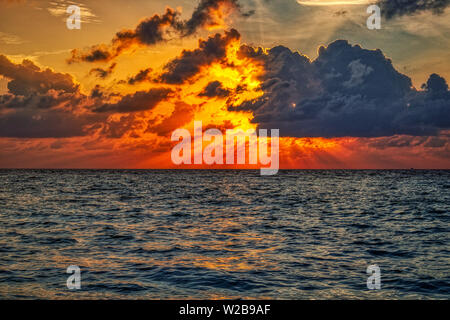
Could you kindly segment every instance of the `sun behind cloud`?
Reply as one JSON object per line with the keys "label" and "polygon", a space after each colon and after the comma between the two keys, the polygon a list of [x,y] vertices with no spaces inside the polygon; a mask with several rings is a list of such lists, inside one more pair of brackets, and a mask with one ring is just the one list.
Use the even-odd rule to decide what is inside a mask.
{"label": "sun behind cloud", "polygon": [[[166,8],[111,31],[106,39],[73,48],[65,66],[65,72],[37,64],[30,59],[21,61],[0,53],[0,144],[2,151],[0,166],[8,167],[157,168],[172,168],[170,134],[180,128],[192,130],[194,121],[202,121],[205,129],[280,129],[280,163],[282,168],[372,168],[447,167],[450,156],[449,90],[445,78],[427,69],[428,83],[414,87],[411,78],[393,64],[384,51],[367,49],[356,41],[339,40],[329,41],[319,48],[317,57],[312,59],[279,40],[269,47],[249,42],[245,35],[245,28],[235,26],[230,17],[249,18],[254,14],[235,0],[201,0],[190,15],[182,15],[181,10]],[[299,1],[313,5],[363,4],[367,1]],[[72,71],[84,69],[86,76],[80,77]],[[290,2],[296,9],[305,10],[300,5]]]}

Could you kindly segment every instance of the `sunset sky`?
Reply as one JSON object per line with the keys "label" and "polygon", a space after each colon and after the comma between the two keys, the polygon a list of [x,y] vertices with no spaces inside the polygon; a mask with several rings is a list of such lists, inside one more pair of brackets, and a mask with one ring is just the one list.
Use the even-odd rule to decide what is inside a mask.
{"label": "sunset sky", "polygon": [[[114,0],[78,1],[0,0],[0,168],[175,168],[171,161],[171,133],[178,128],[192,129],[194,121],[202,120],[205,128],[232,129],[280,129],[280,168],[348,168],[355,169],[388,168],[450,168],[450,92],[447,85],[450,75],[450,7],[449,1],[411,1],[398,8],[395,1],[379,0],[383,13],[380,30],[369,30],[366,25],[368,5],[377,1],[215,0],[132,1]],[[82,7],[81,30],[68,30],[66,9],[71,3]]]}

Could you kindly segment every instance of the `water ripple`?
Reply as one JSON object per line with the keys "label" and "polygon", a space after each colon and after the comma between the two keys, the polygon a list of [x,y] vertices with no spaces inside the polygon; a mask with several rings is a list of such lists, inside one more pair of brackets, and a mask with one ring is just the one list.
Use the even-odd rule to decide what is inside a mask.
{"label": "water ripple", "polygon": [[[199,299],[222,298],[326,299],[347,298],[431,298],[448,299],[450,295],[450,277],[449,273],[450,171],[345,171],[282,171],[275,177],[260,177],[257,171],[75,170],[0,170],[0,257],[0,298],[37,298],[60,299],[66,298]],[[374,292],[366,289],[366,267],[377,263],[382,269],[382,290]],[[74,292],[66,289],[66,267],[77,264],[82,269],[82,290]]]}

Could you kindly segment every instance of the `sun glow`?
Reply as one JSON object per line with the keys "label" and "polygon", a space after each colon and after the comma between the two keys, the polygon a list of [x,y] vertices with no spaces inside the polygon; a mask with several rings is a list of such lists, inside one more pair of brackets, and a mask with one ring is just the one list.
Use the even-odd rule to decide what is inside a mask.
{"label": "sun glow", "polygon": [[[244,130],[251,129],[256,129],[256,125],[251,123],[253,117],[251,112],[231,111],[227,107],[241,104],[245,101],[252,100],[262,96],[264,92],[261,90],[259,77],[264,74],[264,69],[262,65],[256,61],[238,55],[239,49],[241,45],[240,41],[236,40],[229,43],[226,49],[226,58],[222,61],[213,64],[204,68],[194,83],[188,83],[182,87],[182,99],[188,103],[202,106],[195,113],[195,120],[202,121],[209,126],[216,125],[222,128],[224,123],[228,123],[228,129],[234,128]],[[217,81],[221,83],[223,89],[229,92],[229,96],[219,97],[207,97],[199,96],[199,94],[207,85],[213,81]],[[191,127],[194,120],[187,124],[185,128]]]}
{"label": "sun glow", "polygon": [[[158,126],[173,126],[173,130],[181,128],[191,131],[194,126],[194,121],[203,121],[203,131],[212,128],[217,128],[225,134],[227,129],[239,129],[245,131],[251,129],[257,130],[257,124],[252,123],[253,115],[250,111],[234,111],[232,106],[238,106],[247,101],[251,101],[261,97],[265,93],[261,88],[261,79],[265,72],[264,66],[261,61],[240,54],[241,40],[233,40],[227,44],[225,58],[202,68],[195,78],[181,85],[173,85],[172,87],[177,93],[173,99],[163,102],[153,110],[134,114],[130,129],[120,140],[120,149],[125,146],[146,145],[150,143],[158,145],[175,145],[169,141],[170,131],[164,137],[148,131],[148,123]],[[296,166],[290,162],[295,154],[310,155],[317,151],[325,151],[339,148],[339,143],[333,139],[313,138],[302,138],[280,137],[280,161],[288,160],[288,166]],[[202,97],[201,93],[210,82],[220,82],[222,89],[227,91],[228,95],[220,96]],[[180,113],[177,107],[181,103],[190,106],[192,114],[188,114],[189,107]],[[110,120],[119,122],[129,115],[114,115]],[[203,152],[210,143],[204,142],[202,150],[192,150],[192,155]],[[170,162],[170,153],[168,149],[163,153],[163,158],[167,158],[166,165]],[[256,168],[255,165],[234,165],[233,168]],[[198,165],[194,167],[210,168],[211,166]],[[149,161],[145,161],[143,166],[148,166]],[[223,168],[219,164],[212,167]],[[188,119],[187,123],[182,119]],[[248,149],[248,141],[245,147]],[[245,157],[248,158],[248,150]]]}

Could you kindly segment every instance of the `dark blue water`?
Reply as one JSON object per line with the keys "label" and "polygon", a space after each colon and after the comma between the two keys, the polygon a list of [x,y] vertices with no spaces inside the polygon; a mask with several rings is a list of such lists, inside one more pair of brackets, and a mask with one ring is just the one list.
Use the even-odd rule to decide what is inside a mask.
{"label": "dark blue water", "polygon": [[[303,299],[382,298],[450,298],[450,248],[449,244],[450,200],[450,171],[283,171],[272,177],[260,177],[257,171],[106,171],[0,170],[0,298],[67,298],[196,299],[247,298]],[[71,291],[66,288],[66,267],[77,264],[81,269],[81,291]],[[381,290],[368,291],[366,267],[376,263],[381,269]]]}

